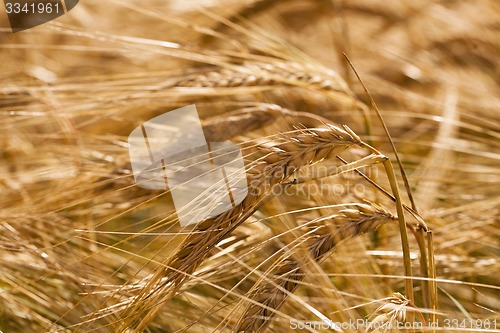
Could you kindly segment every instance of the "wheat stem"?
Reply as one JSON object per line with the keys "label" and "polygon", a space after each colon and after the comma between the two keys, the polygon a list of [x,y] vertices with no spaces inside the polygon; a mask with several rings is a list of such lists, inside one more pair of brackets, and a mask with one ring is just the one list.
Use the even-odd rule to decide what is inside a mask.
{"label": "wheat stem", "polygon": [[[405,292],[410,301],[414,304],[414,296],[412,276],[412,270],[410,254],[410,250],[407,232],[407,228],[405,220],[404,215],[403,207],[393,167],[391,161],[387,160],[388,161],[383,162],[385,168],[388,176],[392,191],[396,200],[396,206],[398,217],[401,238],[402,244],[403,256],[405,275]],[[410,322],[412,322],[412,318],[410,318]]]}
{"label": "wheat stem", "polygon": [[418,212],[409,183],[407,176],[393,140],[386,125],[380,112],[374,100],[363,81],[357,72],[354,66],[346,54],[344,53],[345,58],[349,63],[356,76],[358,80],[361,84],[369,100],[372,107],[381,123],[393,151],[401,173],[408,196],[410,200],[412,208],[415,212]]}
{"label": "wheat stem", "polygon": [[430,298],[429,279],[428,281],[429,275],[429,267],[428,263],[426,242],[425,231],[423,228],[418,227],[415,234],[420,253],[420,259],[419,257],[420,265],[420,273],[423,278],[421,282],[422,292],[424,304],[424,308],[430,308]]}
{"label": "wheat stem", "polygon": [[[436,277],[436,269],[434,253],[433,240],[433,234],[430,230],[426,232],[427,238],[428,251],[429,265],[429,271],[431,280],[430,281],[430,299],[431,307],[430,322],[435,324],[436,320],[436,315],[438,300],[438,295]],[[434,333],[435,331],[434,329],[430,332]]]}

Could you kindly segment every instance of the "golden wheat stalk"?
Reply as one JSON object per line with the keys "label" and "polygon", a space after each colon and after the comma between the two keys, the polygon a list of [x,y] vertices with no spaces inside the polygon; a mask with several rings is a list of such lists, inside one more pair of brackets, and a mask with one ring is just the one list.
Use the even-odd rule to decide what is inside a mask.
{"label": "golden wheat stalk", "polygon": [[[315,228],[314,232],[307,236],[306,247],[311,257],[316,261],[321,261],[333,248],[339,244],[376,229],[381,225],[389,221],[397,219],[393,214],[381,207],[374,204],[354,204],[349,209],[345,209],[334,215],[320,218],[311,223],[322,223],[319,228]],[[293,293],[304,278],[304,272],[299,262],[290,255],[278,268],[271,278],[266,278],[260,281],[260,285],[253,289],[248,298],[252,301],[239,319],[235,332],[263,332],[270,323],[270,320],[286,300],[289,294]],[[332,223],[333,232],[326,223]]]}

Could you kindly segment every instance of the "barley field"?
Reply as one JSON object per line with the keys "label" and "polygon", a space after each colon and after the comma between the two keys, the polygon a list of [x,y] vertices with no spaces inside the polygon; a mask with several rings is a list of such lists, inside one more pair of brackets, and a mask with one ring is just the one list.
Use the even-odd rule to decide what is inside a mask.
{"label": "barley field", "polygon": [[[0,333],[85,332],[500,332],[500,59],[500,4],[494,0],[463,1],[459,0],[384,1],[378,0],[297,0],[109,1],[85,0],[59,19],[14,34],[9,26],[4,2],[0,6]],[[184,227],[174,206],[175,189],[140,188],[129,155],[129,134],[148,120],[187,105],[196,105],[206,142],[230,142],[239,147],[244,166],[236,171],[248,185],[244,196],[227,209]],[[215,199],[197,209],[204,213],[219,209]],[[207,188],[213,196],[228,188]],[[204,187],[204,183],[194,178],[189,183]]]}

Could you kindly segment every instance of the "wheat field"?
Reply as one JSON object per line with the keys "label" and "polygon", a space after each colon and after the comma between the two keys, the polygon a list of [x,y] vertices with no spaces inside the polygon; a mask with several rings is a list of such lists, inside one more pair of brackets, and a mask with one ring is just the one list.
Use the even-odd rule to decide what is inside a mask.
{"label": "wheat field", "polygon": [[[16,34],[8,26],[4,6],[0,11],[0,333],[60,332],[500,332],[500,235],[500,4],[494,0],[433,0],[409,1],[351,0],[108,1],[86,0],[58,19]],[[135,183],[127,138],[136,127],[159,115],[193,103],[197,108],[207,142],[229,141],[240,146],[249,191],[243,200],[220,214],[182,228],[174,206],[172,190],[143,189]]]}

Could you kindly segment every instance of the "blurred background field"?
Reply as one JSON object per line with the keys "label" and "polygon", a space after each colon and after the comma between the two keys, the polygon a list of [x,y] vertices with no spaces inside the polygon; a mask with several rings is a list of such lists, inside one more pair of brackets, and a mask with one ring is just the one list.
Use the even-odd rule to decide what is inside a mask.
{"label": "blurred background field", "polygon": [[[11,33],[1,8],[0,53],[0,326],[1,332],[125,332],[120,323],[126,322],[117,304],[135,295],[170,258],[189,232],[177,225],[170,194],[136,187],[128,158],[127,137],[133,129],[154,116],[185,105],[196,104],[205,128],[205,136],[212,141],[230,140],[245,147],[255,142],[272,140],[272,135],[298,128],[323,126],[323,120],[345,125],[384,154],[394,159],[388,140],[360,84],[342,54],[348,54],[381,111],[405,167],[419,213],[432,231],[437,273],[438,302],[437,311],[441,332],[500,332],[499,304],[500,134],[500,5],[496,0],[386,1],[288,0],[210,1],[103,1],[87,0],[59,19],[23,32]],[[231,332],[244,312],[245,298],[271,263],[265,261],[301,235],[298,227],[305,221],[336,212],[332,205],[369,201],[379,203],[395,214],[395,205],[355,173],[328,178],[323,184],[340,190],[324,194],[302,192],[274,197],[214,248],[189,281],[150,318],[147,310],[147,332]],[[336,322],[377,317],[381,305],[396,292],[404,294],[403,263],[397,223],[387,223],[376,231],[339,246],[323,262],[304,266],[305,278],[270,321],[268,332],[290,332],[290,318],[303,321],[318,320],[318,311]],[[416,305],[429,320],[421,275],[418,246],[410,234]],[[365,169],[385,189],[391,189],[381,167]],[[351,162],[364,156],[360,148],[341,155]],[[446,327],[445,319],[466,323],[461,327]],[[405,188],[398,172],[401,192]],[[336,159],[322,163],[339,164]]]}

